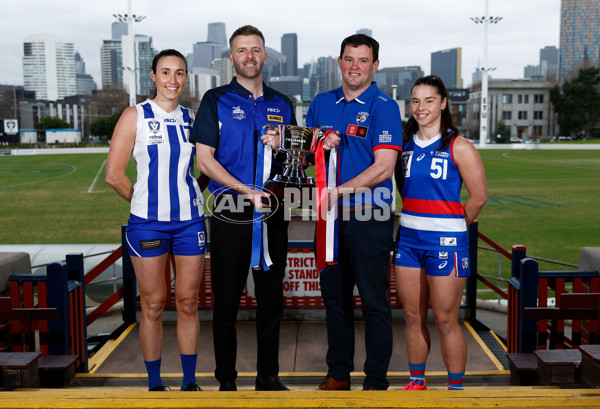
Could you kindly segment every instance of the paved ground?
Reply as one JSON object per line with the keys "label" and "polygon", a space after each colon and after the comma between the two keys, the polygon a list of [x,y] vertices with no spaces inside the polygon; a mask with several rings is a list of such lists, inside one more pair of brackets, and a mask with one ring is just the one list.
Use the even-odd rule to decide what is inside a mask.
{"label": "paved ground", "polygon": [[[292,386],[302,387],[315,386],[325,374],[326,333],[324,321],[286,321],[282,322],[280,349],[280,372],[286,383]],[[111,352],[102,361],[90,360],[94,365],[90,367],[91,374],[78,376],[78,386],[108,386],[112,385],[137,386],[145,384],[145,370],[139,347],[138,325],[134,325],[118,342],[111,344]],[[468,343],[467,384],[476,385],[508,385],[508,373],[502,365],[485,346],[485,341],[469,323],[463,322],[462,326]],[[237,369],[239,373],[238,386],[252,388],[256,369],[256,345],[255,326],[253,322],[243,320],[238,325],[238,348]],[[174,314],[170,312],[165,316],[162,372],[167,384],[178,385],[181,371],[176,340]],[[214,362],[211,322],[201,322],[198,363],[196,368],[200,384],[206,388],[216,387],[217,383],[213,376]],[[400,388],[409,380],[404,341],[404,323],[402,319],[394,319],[394,350],[389,372],[391,385]],[[439,345],[439,338],[434,323],[430,323],[429,328],[432,340],[432,349],[427,363],[428,379],[432,385],[444,385],[447,380]],[[365,358],[364,347],[364,322],[356,321],[356,334],[355,371],[352,375],[353,385],[358,388],[362,387],[362,364]],[[478,309],[478,319],[503,338],[506,333],[506,314]],[[110,332],[120,324],[120,316],[115,316],[102,319],[88,327],[88,336],[100,332]]]}

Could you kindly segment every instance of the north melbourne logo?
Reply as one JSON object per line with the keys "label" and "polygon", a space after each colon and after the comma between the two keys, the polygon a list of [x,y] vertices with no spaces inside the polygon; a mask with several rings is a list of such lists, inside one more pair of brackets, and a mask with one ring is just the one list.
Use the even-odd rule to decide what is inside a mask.
{"label": "north melbourne logo", "polygon": [[232,114],[234,119],[242,120],[246,118],[245,112],[239,107],[241,106],[236,106],[238,107],[233,107],[233,109]]}

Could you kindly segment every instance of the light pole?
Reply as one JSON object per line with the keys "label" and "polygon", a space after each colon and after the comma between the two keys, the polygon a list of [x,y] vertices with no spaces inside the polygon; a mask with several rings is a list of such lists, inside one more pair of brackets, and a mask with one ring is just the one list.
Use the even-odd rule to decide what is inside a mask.
{"label": "light pole", "polygon": [[487,55],[488,51],[488,28],[489,24],[497,24],[503,17],[488,17],[488,4],[489,0],[485,0],[485,15],[482,17],[470,17],[477,24],[483,24],[484,28],[483,45],[483,65],[480,69],[482,73],[481,94],[480,123],[480,146],[485,146],[487,142],[488,126],[487,128],[488,116],[488,72],[496,68],[489,68]]}
{"label": "light pole", "polygon": [[132,0],[128,0],[128,14],[112,14],[119,22],[124,22],[128,23],[127,62],[128,63],[123,65],[124,75],[126,72],[128,77],[129,101],[129,105],[132,106],[136,104],[137,86],[136,73],[137,67],[135,55],[134,37],[133,30],[133,22],[140,22],[147,17],[145,16],[137,16],[132,13]]}

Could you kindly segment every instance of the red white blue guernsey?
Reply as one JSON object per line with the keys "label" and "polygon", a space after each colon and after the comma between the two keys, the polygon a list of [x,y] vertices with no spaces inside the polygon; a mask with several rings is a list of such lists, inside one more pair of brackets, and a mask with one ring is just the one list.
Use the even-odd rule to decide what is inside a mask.
{"label": "red white blue guernsey", "polygon": [[468,235],[463,206],[460,200],[462,181],[453,156],[453,145],[456,139],[455,137],[447,149],[441,151],[441,134],[432,140],[420,141],[415,133],[412,139],[407,142],[403,149],[402,158],[405,177],[402,194],[403,205],[400,220],[401,228],[398,240],[399,244],[406,247],[438,251],[459,251],[468,249]]}
{"label": "red white blue guernsey", "polygon": [[131,213],[145,219],[163,221],[187,221],[204,217],[201,192],[193,173],[195,145],[189,142],[189,135],[193,120],[193,111],[179,106],[171,113],[167,113],[151,100],[136,105],[138,115],[136,136],[133,154],[137,167],[137,178],[131,203]]}

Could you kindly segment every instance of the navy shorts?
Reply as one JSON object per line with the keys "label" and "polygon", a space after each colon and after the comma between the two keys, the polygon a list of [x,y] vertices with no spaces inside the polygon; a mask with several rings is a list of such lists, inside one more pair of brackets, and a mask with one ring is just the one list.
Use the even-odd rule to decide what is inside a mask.
{"label": "navy shorts", "polygon": [[459,277],[466,277],[470,276],[469,250],[465,250],[456,252],[427,250],[411,248],[396,245],[394,255],[394,265],[403,267],[420,268],[424,268],[428,276],[448,276],[456,269],[455,275]]}
{"label": "navy shorts", "polygon": [[144,219],[134,215],[130,215],[126,233],[126,239],[130,255],[140,257],[154,257],[162,255],[170,251],[175,255],[183,255],[188,256],[201,255],[206,253],[206,245],[207,239],[205,222],[204,218],[187,221],[180,221],[170,222],[150,220]]}

